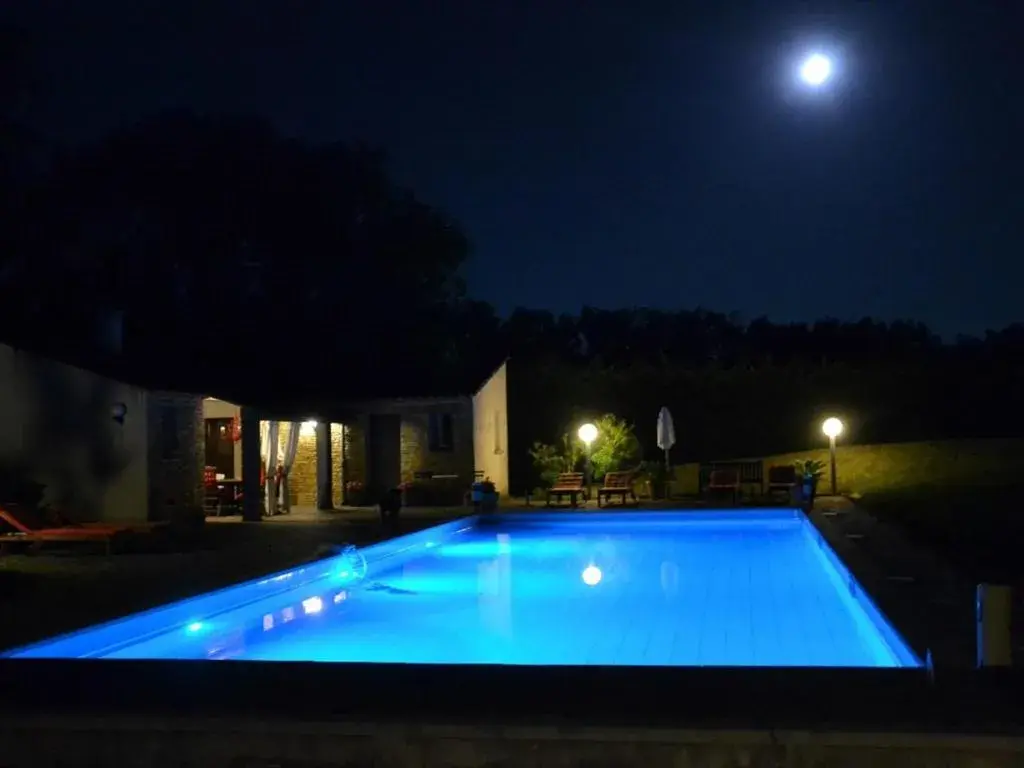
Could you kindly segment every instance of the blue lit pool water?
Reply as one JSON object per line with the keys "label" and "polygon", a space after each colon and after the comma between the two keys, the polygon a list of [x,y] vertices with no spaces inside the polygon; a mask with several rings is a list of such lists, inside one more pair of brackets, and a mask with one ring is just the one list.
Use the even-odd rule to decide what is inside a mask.
{"label": "blue lit pool water", "polygon": [[707,513],[598,513],[507,516],[478,524],[472,519],[454,522],[293,571],[236,586],[9,653],[13,657],[140,659],[233,659],[280,661],[546,665],[783,666],[901,667],[921,664],[801,513],[789,509]]}

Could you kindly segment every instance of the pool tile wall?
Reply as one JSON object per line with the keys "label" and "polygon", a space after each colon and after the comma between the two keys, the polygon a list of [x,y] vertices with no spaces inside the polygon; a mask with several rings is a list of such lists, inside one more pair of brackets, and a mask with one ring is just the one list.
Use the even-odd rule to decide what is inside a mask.
{"label": "pool tile wall", "polygon": [[[73,648],[84,633],[90,633],[90,644],[98,648],[91,656],[101,656],[107,649],[126,645],[124,625],[132,621],[133,638],[141,639],[239,607],[238,590],[245,587],[251,595],[246,602],[255,602],[329,577],[336,569],[340,558],[326,558],[302,566],[146,611],[0,654],[0,658],[17,656],[46,646],[48,652],[58,656],[67,653],[74,654]],[[473,527],[476,517],[467,517],[360,549],[366,561],[369,575],[375,568],[399,562]]]}

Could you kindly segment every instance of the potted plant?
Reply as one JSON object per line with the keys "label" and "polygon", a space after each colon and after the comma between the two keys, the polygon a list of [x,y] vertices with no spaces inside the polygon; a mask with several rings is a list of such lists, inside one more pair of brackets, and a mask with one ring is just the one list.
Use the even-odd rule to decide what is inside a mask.
{"label": "potted plant", "polygon": [[817,460],[807,459],[794,462],[802,493],[802,500],[807,508],[813,507],[819,482],[824,473],[824,462]]}
{"label": "potted plant", "polygon": [[497,511],[499,496],[494,483],[489,478],[485,478],[481,485],[481,495],[480,508],[482,513],[492,513]]}
{"label": "potted plant", "polygon": [[401,493],[403,506],[411,506],[420,507],[431,506],[431,500],[429,491],[429,487],[422,483],[411,481],[403,481],[397,486],[397,490]]}
{"label": "potted plant", "polygon": [[358,480],[350,480],[345,483],[345,503],[351,506],[362,506],[365,501],[364,486],[362,482]]}
{"label": "potted plant", "polygon": [[474,482],[471,488],[470,497],[471,502],[478,512],[485,513],[492,513],[497,510],[499,495],[493,482],[488,478],[483,478],[485,479]]}

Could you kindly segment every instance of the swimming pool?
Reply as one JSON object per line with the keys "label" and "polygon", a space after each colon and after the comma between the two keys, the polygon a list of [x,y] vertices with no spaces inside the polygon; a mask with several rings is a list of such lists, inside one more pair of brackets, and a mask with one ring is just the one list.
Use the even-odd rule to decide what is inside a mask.
{"label": "swimming pool", "polygon": [[9,652],[7,658],[200,659],[220,660],[523,665],[836,667],[916,667],[922,664],[803,514],[793,509],[709,512],[517,514],[459,520],[373,546]]}

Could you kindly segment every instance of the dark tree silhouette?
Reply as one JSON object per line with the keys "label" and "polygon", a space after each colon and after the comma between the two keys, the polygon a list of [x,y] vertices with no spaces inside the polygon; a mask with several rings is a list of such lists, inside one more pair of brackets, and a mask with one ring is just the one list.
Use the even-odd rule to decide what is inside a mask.
{"label": "dark tree silhouette", "polygon": [[674,409],[681,429],[680,458],[707,458],[800,449],[816,439],[811,424],[829,408],[849,413],[852,434],[862,441],[1015,434],[1024,431],[1024,326],[1017,325],[946,345],[919,322],[822,319],[813,323],[777,323],[707,310],[583,309],[575,316],[521,308],[502,320],[489,305],[466,297],[459,272],[470,251],[465,237],[450,218],[391,181],[381,152],[351,144],[312,145],[284,137],[259,120],[170,113],[149,119],[93,145],[66,152],[31,172],[0,176],[0,198],[10,214],[1,221],[0,322],[46,354],[57,346],[82,364],[99,315],[111,309],[124,310],[127,343],[118,363],[123,378],[154,386],[213,392],[242,401],[290,404],[314,411],[350,397],[462,392],[505,355],[512,359],[512,463],[534,440],[553,441],[580,414],[613,412],[636,422],[641,443],[650,450],[654,415],[662,404]]}
{"label": "dark tree silhouette", "polygon": [[[458,272],[469,247],[453,221],[389,180],[381,153],[355,145],[314,146],[284,138],[258,120],[216,118],[177,113],[152,118],[104,141],[62,156],[47,181],[43,234],[25,249],[29,265],[18,282],[47,286],[35,297],[13,289],[3,296],[8,310],[69,320],[112,308],[124,311],[128,358],[174,381],[244,382],[243,392],[264,380],[265,388],[280,389],[272,380],[274,367],[301,375],[297,395],[339,387],[338,377],[372,359],[379,366],[427,362],[445,353],[449,308],[464,294]],[[197,375],[180,378],[185,367]]]}

